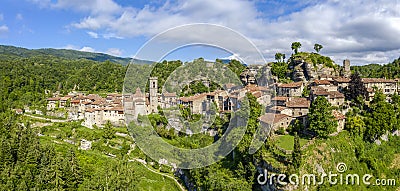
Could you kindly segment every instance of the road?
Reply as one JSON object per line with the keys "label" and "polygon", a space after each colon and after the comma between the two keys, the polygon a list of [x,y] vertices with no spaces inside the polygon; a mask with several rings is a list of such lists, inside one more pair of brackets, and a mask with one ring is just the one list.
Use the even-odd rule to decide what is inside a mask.
{"label": "road", "polygon": [[69,120],[54,119],[44,118],[46,117],[41,117],[30,115],[25,113],[24,115],[32,118],[43,120],[49,120],[54,123],[69,122]]}

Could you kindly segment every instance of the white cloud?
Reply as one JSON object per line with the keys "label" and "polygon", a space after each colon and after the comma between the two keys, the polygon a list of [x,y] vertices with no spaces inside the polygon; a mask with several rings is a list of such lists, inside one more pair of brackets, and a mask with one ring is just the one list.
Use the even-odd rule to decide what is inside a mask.
{"label": "white cloud", "polygon": [[86,46],[80,49],[79,50],[79,51],[90,52],[96,52],[96,50],[95,49],[91,47]]}
{"label": "white cloud", "polygon": [[19,20],[23,20],[24,17],[23,16],[21,13],[19,13],[16,15],[16,19]]}
{"label": "white cloud", "polygon": [[99,52],[97,51],[93,48],[88,46],[81,47],[69,44],[63,47],[60,48],[62,49],[66,49],[75,50],[87,52]]}
{"label": "white cloud", "polygon": [[0,28],[0,35],[3,35],[8,33],[9,32],[9,28],[5,25],[1,25]]}
{"label": "white cloud", "polygon": [[[258,46],[269,61],[273,61],[275,52],[291,53],[290,46],[291,42],[300,41],[303,45],[301,50],[312,51],[314,42],[323,45],[322,53],[332,56],[338,64],[345,58],[352,58],[354,64],[364,64],[373,62],[386,63],[398,57],[400,46],[400,6],[399,0],[366,0],[344,1],[331,0],[321,1],[309,0],[304,2],[290,1],[283,6],[277,6],[280,1],[271,1],[267,3],[269,7],[256,7],[260,1],[222,0],[197,0],[187,1],[181,0],[167,1],[159,6],[147,5],[140,9],[129,7],[124,7],[111,0],[59,0],[50,7],[57,8],[70,9],[87,12],[87,16],[78,21],[71,23],[71,27],[92,31],[101,34],[112,34],[112,36],[102,35],[103,38],[112,38],[116,37],[123,38],[142,36],[150,37],[172,27],[193,23],[210,23],[224,25],[240,32],[250,39]],[[193,34],[176,34],[180,39],[191,38]],[[275,14],[283,15],[278,17],[265,17],[265,15],[272,16]],[[210,34],[218,37],[224,34]],[[271,10],[274,14],[267,13]],[[296,8],[290,8],[292,4]],[[286,9],[290,9],[288,14]]]}
{"label": "white cloud", "polygon": [[70,44],[60,48],[62,49],[66,49],[82,51],[87,52],[99,53],[103,53],[115,56],[120,56],[124,53],[123,52],[121,49],[115,48],[110,48],[105,51],[100,51],[88,46],[81,47],[74,45],[73,45]]}
{"label": "white cloud", "polygon": [[109,54],[115,56],[121,56],[123,52],[119,49],[115,48],[111,48],[107,50],[106,53],[107,54]]}
{"label": "white cloud", "polygon": [[97,33],[90,31],[86,33],[93,38],[97,39],[98,37],[99,39],[99,35]]}
{"label": "white cloud", "polygon": [[53,8],[70,9],[76,10],[79,11],[88,11],[92,13],[93,14],[111,14],[116,12],[120,10],[121,8],[119,5],[112,0],[59,0],[55,3],[51,5]]}

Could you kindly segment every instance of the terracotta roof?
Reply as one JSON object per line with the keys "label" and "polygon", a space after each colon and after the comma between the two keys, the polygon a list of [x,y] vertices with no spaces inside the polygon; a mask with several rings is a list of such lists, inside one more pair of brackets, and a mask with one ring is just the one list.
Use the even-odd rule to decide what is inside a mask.
{"label": "terracotta roof", "polygon": [[167,92],[164,92],[162,95],[166,97],[177,97],[176,92],[171,93]]}
{"label": "terracotta roof", "polygon": [[48,98],[47,101],[58,101],[62,98],[58,97],[51,97],[53,98]]}
{"label": "terracotta roof", "polygon": [[62,101],[66,101],[72,98],[70,97],[61,97],[60,100]]}
{"label": "terracotta roof", "polygon": [[285,97],[277,96],[273,98],[272,97],[271,101],[286,101],[290,98],[289,97]]}
{"label": "terracotta roof", "polygon": [[317,91],[312,93],[315,95],[320,96],[329,96],[331,98],[345,98],[344,94],[341,93],[337,91]]}
{"label": "terracotta roof", "polygon": [[114,107],[109,110],[113,111],[124,111],[124,108],[122,107]]}
{"label": "terracotta roof", "polygon": [[279,84],[278,87],[283,88],[298,88],[302,86],[303,82],[291,82],[293,83],[283,84]]}
{"label": "terracotta roof", "polygon": [[339,78],[334,78],[334,81],[340,83],[348,83],[352,80],[350,78],[338,77]]}
{"label": "terracotta roof", "polygon": [[291,108],[309,108],[310,106],[310,101],[305,98],[298,98],[292,97],[294,98],[290,98],[289,101],[286,102],[286,107]]}
{"label": "terracotta roof", "polygon": [[100,105],[104,103],[104,100],[100,99],[97,99],[99,100],[94,100],[96,101],[92,102],[92,105]]}
{"label": "terracotta roof", "polygon": [[263,115],[258,118],[260,121],[268,124],[274,124],[280,121],[285,118],[289,117],[288,115],[282,114],[267,113]]}
{"label": "terracotta roof", "polygon": [[251,94],[257,98],[260,98],[262,95],[263,94],[259,91],[256,91]]}
{"label": "terracotta roof", "polygon": [[91,113],[97,110],[90,108],[88,108],[84,110],[87,112],[90,112]]}
{"label": "terracotta roof", "polygon": [[362,78],[362,82],[365,83],[396,83],[396,81],[392,79],[376,78]]}
{"label": "terracotta roof", "polygon": [[133,97],[144,97],[143,93],[142,93],[140,88],[138,87],[135,92],[135,94],[133,94]]}
{"label": "terracotta roof", "polygon": [[80,100],[72,100],[71,103],[78,104],[80,103]]}
{"label": "terracotta roof", "polygon": [[311,86],[311,91],[314,92],[321,92],[319,91],[325,92],[326,91],[323,87],[317,86]]}
{"label": "terracotta roof", "polygon": [[204,98],[205,96],[206,98],[207,93],[201,93],[203,94],[198,94],[193,96],[187,97],[181,97],[180,100],[184,102],[194,101],[200,99]]}
{"label": "terracotta roof", "polygon": [[314,80],[314,83],[317,85],[330,85],[331,83],[327,80]]}
{"label": "terracotta roof", "polygon": [[223,86],[227,89],[233,89],[231,88],[238,86],[233,83],[228,83]]}
{"label": "terracotta roof", "polygon": [[341,120],[346,118],[343,114],[335,110],[333,110],[332,113],[336,120]]}

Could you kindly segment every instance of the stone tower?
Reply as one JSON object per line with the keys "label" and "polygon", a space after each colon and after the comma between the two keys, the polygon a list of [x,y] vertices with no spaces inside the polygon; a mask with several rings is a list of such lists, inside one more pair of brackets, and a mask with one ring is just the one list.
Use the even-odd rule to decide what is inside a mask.
{"label": "stone tower", "polygon": [[350,77],[351,73],[350,66],[350,60],[347,59],[343,61],[343,71],[342,75],[345,77]]}
{"label": "stone tower", "polygon": [[158,104],[158,78],[156,77],[150,77],[149,80],[150,81],[149,88],[149,113],[158,112],[157,108]]}

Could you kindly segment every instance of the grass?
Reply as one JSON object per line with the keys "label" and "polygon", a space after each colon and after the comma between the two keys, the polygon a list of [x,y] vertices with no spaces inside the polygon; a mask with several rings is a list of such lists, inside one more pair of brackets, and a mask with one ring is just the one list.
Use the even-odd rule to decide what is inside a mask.
{"label": "grass", "polygon": [[[180,190],[179,186],[171,179],[155,173],[150,171],[138,162],[130,162],[129,164],[130,168],[133,168],[136,177],[138,181],[137,186],[138,190],[163,191],[161,190],[169,191]],[[92,173],[101,166],[107,163],[111,162],[115,162],[120,159],[111,158],[106,156],[100,151],[96,150],[91,150],[87,151],[77,150],[77,156],[80,161],[81,167],[88,173]],[[56,152],[63,153],[70,148],[76,148],[77,146],[66,143],[61,140],[47,136],[41,136],[40,141],[41,145],[51,145],[55,147]],[[83,127],[78,127],[76,132],[80,134],[79,138],[85,138],[84,135],[92,137],[96,137],[101,130],[90,129]],[[133,151],[132,151],[129,157],[132,158],[143,158],[144,156],[140,151],[138,147]],[[51,130],[45,134],[57,135],[65,133],[62,131]],[[108,151],[111,153],[117,153],[118,150],[107,147]],[[117,142],[121,142],[126,138],[116,138],[112,141]],[[61,127],[60,129],[67,128],[65,127]],[[56,144],[54,141],[60,142]]]}
{"label": "grass", "polygon": [[[289,151],[293,150],[294,142],[294,136],[290,135],[281,135],[277,137],[277,140],[276,145],[281,148]],[[305,145],[308,141],[307,139],[300,138],[300,144],[301,146]]]}
{"label": "grass", "polygon": [[[390,137],[389,141],[383,141],[381,145],[377,145],[374,143],[367,143],[363,141],[361,137],[354,136],[350,135],[347,131],[343,131],[336,136],[325,139],[318,139],[303,151],[303,163],[300,170],[300,174],[307,174],[311,173],[318,174],[316,167],[317,164],[324,169],[325,172],[337,173],[336,165],[341,162],[346,164],[348,170],[343,174],[357,174],[361,177],[366,174],[371,174],[374,178],[370,180],[373,182],[377,178],[396,179],[396,185],[398,185],[399,181],[400,169],[398,169],[400,148],[398,145],[400,144],[400,137]],[[337,191],[354,190],[372,190],[376,191],[381,190],[394,190],[398,189],[398,186],[368,186],[361,184],[359,186],[355,185],[328,185],[326,184],[319,187],[315,186],[309,187],[309,190],[333,190]]]}

